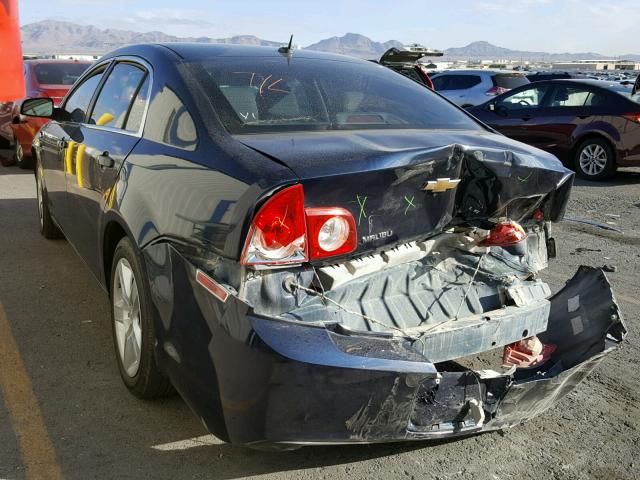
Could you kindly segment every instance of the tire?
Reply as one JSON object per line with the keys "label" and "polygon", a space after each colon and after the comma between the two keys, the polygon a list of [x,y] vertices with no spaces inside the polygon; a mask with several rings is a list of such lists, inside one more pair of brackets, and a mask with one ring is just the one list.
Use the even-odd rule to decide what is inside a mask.
{"label": "tire", "polygon": [[158,368],[155,355],[156,338],[152,315],[152,307],[147,279],[144,275],[141,260],[130,240],[126,236],[117,245],[114,253],[111,271],[111,318],[113,338],[116,357],[121,377],[128,390],[138,398],[148,399],[166,396],[174,391],[167,377],[162,374]]}
{"label": "tire", "polygon": [[64,237],[61,231],[55,223],[50,213],[47,196],[47,193],[42,181],[42,170],[39,163],[35,173],[36,179],[37,201],[40,228],[40,232],[43,237],[47,239],[58,239]]}
{"label": "tire", "polygon": [[585,179],[597,181],[606,179],[610,177],[614,174],[616,169],[614,153],[608,142],[600,138],[591,138],[581,143],[576,150],[574,161],[574,168],[578,176]]}
{"label": "tire", "polygon": [[28,169],[32,167],[31,157],[25,157],[24,152],[20,143],[20,142],[16,141],[14,147],[13,158],[15,163],[19,168],[24,169]]}

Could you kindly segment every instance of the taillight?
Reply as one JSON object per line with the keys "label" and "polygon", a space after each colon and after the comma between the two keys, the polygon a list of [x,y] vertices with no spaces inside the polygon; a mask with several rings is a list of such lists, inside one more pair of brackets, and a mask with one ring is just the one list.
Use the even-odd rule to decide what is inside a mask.
{"label": "taillight", "polygon": [[355,221],[352,214],[348,210],[341,208],[308,208],[305,210],[307,221],[307,231],[309,242],[309,256],[312,260],[336,255],[350,253],[356,249],[357,245],[356,228]]}
{"label": "taillight", "polygon": [[545,213],[540,210],[535,210],[532,216],[532,217],[534,220],[539,222],[544,221],[545,217],[544,214]]}
{"label": "taillight", "polygon": [[284,189],[274,195],[263,205],[255,216],[249,232],[241,261],[242,265],[276,265],[300,263],[311,260],[349,253],[355,250],[357,246],[356,226],[353,216],[348,210],[336,207],[304,208],[304,193],[302,185],[298,184]]}
{"label": "taillight", "polygon": [[510,90],[508,89],[503,87],[495,86],[484,92],[488,96],[495,96],[500,95]]}
{"label": "taillight", "polygon": [[300,263],[307,260],[306,227],[304,208],[304,194],[302,185],[297,184],[284,189],[275,194],[263,205],[255,216],[249,232],[241,263],[247,265]]}
{"label": "taillight", "polygon": [[427,87],[433,90],[435,90],[434,84],[433,83],[426,69],[423,65],[417,65],[416,68],[424,83]]}
{"label": "taillight", "polygon": [[479,243],[482,246],[508,246],[515,245],[527,238],[527,235],[523,228],[516,222],[508,222],[497,225],[491,229],[487,237]]}
{"label": "taillight", "polygon": [[633,113],[629,114],[624,114],[623,117],[628,120],[635,123],[640,123],[640,114],[636,113]]}

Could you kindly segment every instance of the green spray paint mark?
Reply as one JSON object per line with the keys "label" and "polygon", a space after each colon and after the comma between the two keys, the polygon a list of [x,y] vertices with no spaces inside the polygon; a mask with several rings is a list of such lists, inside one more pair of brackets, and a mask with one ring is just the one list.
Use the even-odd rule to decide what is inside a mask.
{"label": "green spray paint mark", "polygon": [[413,195],[410,199],[405,196],[404,195],[404,199],[407,203],[407,207],[405,208],[404,215],[406,216],[408,211],[411,207],[416,208],[417,208],[415,204],[413,202],[415,197]]}
{"label": "green spray paint mark", "polygon": [[367,196],[360,197],[359,195],[356,195],[358,203],[360,209],[358,219],[358,227],[360,224],[362,219],[366,219],[367,215],[366,216],[365,205],[367,198]]}
{"label": "green spray paint mark", "polygon": [[529,175],[524,178],[522,178],[519,176],[516,178],[522,183],[523,183],[527,182],[533,173],[534,172],[529,172]]}

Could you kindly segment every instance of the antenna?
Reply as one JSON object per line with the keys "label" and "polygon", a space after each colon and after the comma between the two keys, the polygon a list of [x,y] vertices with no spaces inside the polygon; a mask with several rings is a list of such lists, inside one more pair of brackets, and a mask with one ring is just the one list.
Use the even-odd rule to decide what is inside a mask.
{"label": "antenna", "polygon": [[282,54],[290,56],[293,52],[292,51],[292,46],[293,34],[291,34],[289,42],[287,46],[283,46],[278,49],[278,52]]}

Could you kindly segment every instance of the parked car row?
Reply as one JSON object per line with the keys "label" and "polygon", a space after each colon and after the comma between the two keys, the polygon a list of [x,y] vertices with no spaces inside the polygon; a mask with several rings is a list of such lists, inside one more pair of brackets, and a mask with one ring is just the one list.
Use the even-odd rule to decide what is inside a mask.
{"label": "parked car row", "polygon": [[22,168],[31,168],[32,141],[39,129],[45,124],[47,120],[20,115],[20,106],[25,99],[43,97],[51,98],[56,106],[57,106],[74,83],[92,62],[65,60],[50,60],[40,59],[24,61],[24,70],[26,97],[12,102],[0,103],[0,148],[10,149],[10,158],[3,163],[15,163]]}

